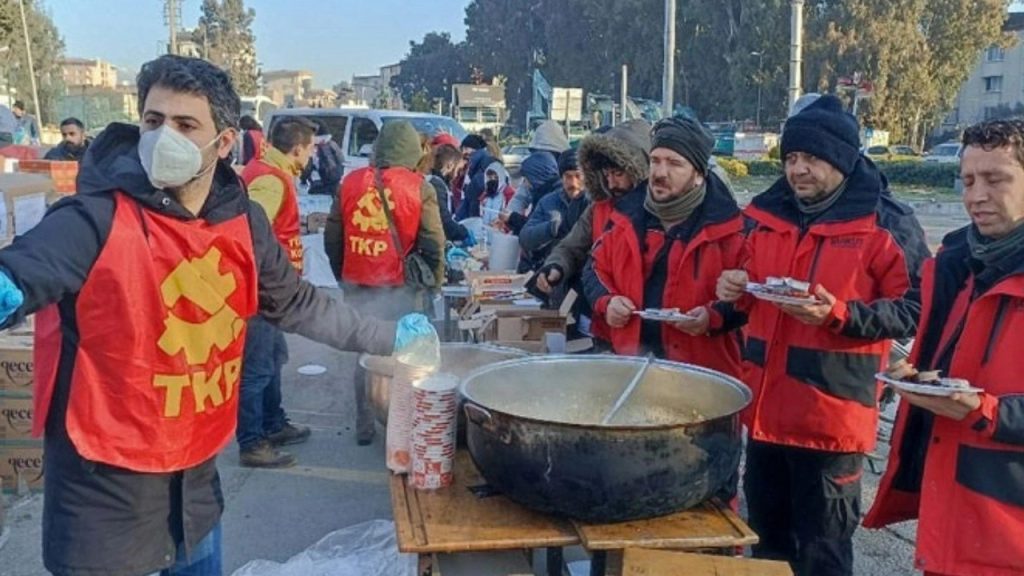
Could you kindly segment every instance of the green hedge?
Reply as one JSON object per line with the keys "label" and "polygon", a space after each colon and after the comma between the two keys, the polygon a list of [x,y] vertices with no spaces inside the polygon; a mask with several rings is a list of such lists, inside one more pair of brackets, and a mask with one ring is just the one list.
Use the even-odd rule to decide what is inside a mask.
{"label": "green hedge", "polygon": [[758,160],[754,161],[746,161],[749,176],[781,176],[783,172],[782,166],[780,160]]}
{"label": "green hedge", "polygon": [[[879,161],[875,163],[892,184],[944,188],[952,188],[959,171],[958,164],[927,163],[915,160],[913,161]],[[784,173],[781,162],[776,160],[745,161],[749,176],[780,176]]]}
{"label": "green hedge", "polygon": [[946,188],[952,188],[959,171],[959,165],[954,163],[929,163],[918,161],[897,161],[887,162],[882,161],[875,163],[892,184]]}

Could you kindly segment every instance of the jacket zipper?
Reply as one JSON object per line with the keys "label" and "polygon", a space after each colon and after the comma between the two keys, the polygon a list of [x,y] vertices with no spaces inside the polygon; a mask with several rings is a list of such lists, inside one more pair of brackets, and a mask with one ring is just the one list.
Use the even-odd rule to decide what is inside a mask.
{"label": "jacket zipper", "polygon": [[701,251],[703,246],[699,246],[695,249],[694,256],[693,279],[698,281],[699,277],[702,252]]}
{"label": "jacket zipper", "polygon": [[995,343],[996,338],[1005,320],[1006,312],[1009,302],[1009,298],[1005,295],[1000,296],[995,320],[992,329],[989,334],[984,351],[982,362],[983,365],[988,363]]}
{"label": "jacket zipper", "polygon": [[810,284],[812,284],[811,288],[813,289],[813,284],[816,271],[819,261],[824,241],[824,239],[818,242],[817,241],[808,277],[806,281]]}

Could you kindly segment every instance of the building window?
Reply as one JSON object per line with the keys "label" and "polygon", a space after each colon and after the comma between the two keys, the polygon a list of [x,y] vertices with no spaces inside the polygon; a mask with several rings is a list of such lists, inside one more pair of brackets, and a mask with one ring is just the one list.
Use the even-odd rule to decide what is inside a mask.
{"label": "building window", "polygon": [[986,93],[1001,92],[1002,90],[1002,86],[1003,76],[988,76],[983,78],[984,82],[985,90]]}
{"label": "building window", "polygon": [[996,46],[990,46],[986,51],[986,62],[1003,62],[1005,55],[1005,51],[1002,47]]}

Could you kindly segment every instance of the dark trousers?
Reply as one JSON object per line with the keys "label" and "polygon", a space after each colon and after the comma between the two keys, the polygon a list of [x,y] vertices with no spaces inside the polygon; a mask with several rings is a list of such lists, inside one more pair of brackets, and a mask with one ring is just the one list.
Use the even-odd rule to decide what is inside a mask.
{"label": "dark trousers", "polygon": [[241,450],[250,448],[268,435],[280,431],[286,423],[286,416],[282,407],[281,384],[281,371],[288,358],[287,346],[282,332],[261,317],[254,317],[248,324],[243,360],[240,390],[238,425],[236,435]]}
{"label": "dark trousers", "polygon": [[751,528],[759,535],[760,542],[752,548],[754,557],[789,562],[797,576],[853,576],[853,553],[852,536],[859,522],[861,506],[862,453],[835,453],[750,441],[747,450],[744,486]]}
{"label": "dark trousers", "polygon": [[[364,314],[376,317],[383,320],[395,321],[407,314],[419,310],[417,302],[420,297],[416,290],[405,287],[371,287],[343,284],[344,301]],[[356,407],[356,429],[358,438],[372,436],[375,431],[375,417],[369,395],[368,386],[369,381],[367,372],[357,362],[353,379],[354,395]]]}

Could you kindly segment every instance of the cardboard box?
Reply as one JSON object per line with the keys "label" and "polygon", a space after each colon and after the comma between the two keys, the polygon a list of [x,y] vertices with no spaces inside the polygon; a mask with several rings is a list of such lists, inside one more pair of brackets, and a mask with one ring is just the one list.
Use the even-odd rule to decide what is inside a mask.
{"label": "cardboard box", "polygon": [[2,216],[0,216],[0,238],[9,239],[25,233],[35,226],[45,213],[48,197],[55,193],[53,181],[48,176],[26,173],[13,173],[9,174],[0,174],[0,192],[3,196]]}
{"label": "cardboard box", "polygon": [[76,190],[76,181],[79,169],[79,163],[74,161],[32,160],[21,160],[18,165],[18,170],[23,173],[32,173],[45,175],[53,181],[54,189],[58,192],[64,194],[73,194]]}
{"label": "cardboard box", "polygon": [[567,318],[557,310],[506,310],[497,310],[494,336],[493,340],[504,341],[542,341],[547,332],[563,333],[566,331]]}
{"label": "cardboard box", "polygon": [[0,441],[33,440],[31,433],[33,413],[33,399],[31,395],[12,393],[0,393]]}
{"label": "cardboard box", "polygon": [[19,493],[24,489],[34,492],[41,492],[44,486],[43,445],[41,441],[33,441],[31,442],[14,442],[0,443],[0,477],[4,491],[8,493]]}
{"label": "cardboard box", "polygon": [[34,376],[33,343],[33,336],[25,334],[6,334],[0,334],[0,392],[16,392],[31,395]]}

